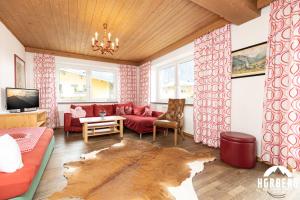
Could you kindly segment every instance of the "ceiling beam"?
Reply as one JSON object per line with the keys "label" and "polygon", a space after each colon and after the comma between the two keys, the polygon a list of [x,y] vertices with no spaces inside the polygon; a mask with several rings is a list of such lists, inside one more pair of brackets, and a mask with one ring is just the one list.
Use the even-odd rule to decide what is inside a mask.
{"label": "ceiling beam", "polygon": [[257,7],[257,2],[254,0],[191,0],[191,1],[204,8],[216,14],[230,22],[238,25],[260,16],[260,11]]}
{"label": "ceiling beam", "polygon": [[48,54],[52,55],[65,57],[76,58],[80,59],[97,61],[110,63],[119,64],[133,65],[138,66],[139,63],[137,62],[125,60],[112,59],[108,58],[101,57],[95,56],[86,55],[73,53],[60,51],[51,50],[35,48],[31,47],[25,47],[25,51],[28,52],[37,53]]}
{"label": "ceiling beam", "polygon": [[273,0],[257,0],[257,8],[260,9],[265,7],[269,5]]}
{"label": "ceiling beam", "polygon": [[220,19],[216,21],[204,27],[203,27],[195,32],[192,33],[174,43],[159,51],[148,57],[139,63],[139,65],[140,65],[146,62],[151,61],[179,48],[187,44],[192,42],[197,38],[206,34],[218,28],[220,28],[224,26],[229,23],[229,22],[223,19]]}

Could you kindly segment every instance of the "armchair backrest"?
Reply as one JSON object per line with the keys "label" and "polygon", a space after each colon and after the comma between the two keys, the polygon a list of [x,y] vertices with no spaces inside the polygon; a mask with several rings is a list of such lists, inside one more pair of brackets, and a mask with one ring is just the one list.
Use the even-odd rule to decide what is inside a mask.
{"label": "armchair backrest", "polygon": [[168,104],[168,109],[166,114],[166,118],[167,120],[176,121],[180,120],[180,119],[183,115],[184,108],[185,104],[185,99],[169,99]]}

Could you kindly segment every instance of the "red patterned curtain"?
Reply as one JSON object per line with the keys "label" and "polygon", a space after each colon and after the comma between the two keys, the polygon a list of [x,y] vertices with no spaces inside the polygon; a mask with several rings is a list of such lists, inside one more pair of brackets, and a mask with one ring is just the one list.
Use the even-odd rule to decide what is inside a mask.
{"label": "red patterned curtain", "polygon": [[194,50],[195,48],[194,59],[195,64],[194,73],[195,78],[194,89],[194,104],[193,108],[194,118],[194,138],[195,142],[201,142],[213,147],[219,147],[220,141],[220,132],[230,130],[231,115],[231,40],[230,25],[227,25],[203,36],[194,41]]}
{"label": "red patterned curtain", "polygon": [[275,165],[281,165],[288,166],[294,169],[300,170],[300,4],[299,0],[279,0],[271,3],[270,24],[270,33],[268,41],[267,72],[265,86],[264,116],[263,129],[262,152],[261,158],[265,161],[269,162]]}
{"label": "red patterned curtain", "polygon": [[126,65],[120,65],[120,102],[130,102],[137,103],[137,68],[136,66]]}
{"label": "red patterned curtain", "polygon": [[41,54],[34,54],[34,80],[35,88],[39,90],[40,109],[44,109],[48,112],[48,117],[47,126],[53,128],[59,126],[59,122],[57,105],[56,98],[55,75],[56,75],[55,62],[55,57],[51,55]]}
{"label": "red patterned curtain", "polygon": [[147,62],[145,63],[139,67],[139,91],[138,104],[141,105],[148,105],[150,102],[150,78],[151,62]]}

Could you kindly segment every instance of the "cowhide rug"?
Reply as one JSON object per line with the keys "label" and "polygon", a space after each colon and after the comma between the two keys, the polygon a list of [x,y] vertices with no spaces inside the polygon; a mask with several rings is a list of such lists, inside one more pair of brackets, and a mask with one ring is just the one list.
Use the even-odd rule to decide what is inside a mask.
{"label": "cowhide rug", "polygon": [[82,156],[82,160],[73,162],[66,163],[64,166],[67,170],[64,175],[68,181],[67,185],[62,191],[54,193],[49,199],[75,199],[98,200],[144,200],[187,199],[197,199],[192,183],[192,177],[197,173],[203,170],[204,163],[216,159],[207,153],[199,154],[193,154],[181,148],[172,147],[168,148],[161,148],[147,142],[134,140],[123,140],[122,142],[111,146],[111,147],[89,153]]}

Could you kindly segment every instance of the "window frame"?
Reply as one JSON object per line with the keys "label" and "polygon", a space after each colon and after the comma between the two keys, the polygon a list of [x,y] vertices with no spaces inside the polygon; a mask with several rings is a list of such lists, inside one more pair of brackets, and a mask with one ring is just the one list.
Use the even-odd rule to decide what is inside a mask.
{"label": "window frame", "polygon": [[[156,66],[154,73],[155,73],[156,78],[155,97],[154,101],[155,102],[151,101],[151,103],[162,103],[162,104],[167,103],[168,99],[166,99],[160,98],[159,89],[159,88],[161,84],[159,80],[159,70],[160,72],[163,68],[164,69],[175,66],[175,98],[179,98],[180,81],[179,76],[180,78],[179,71],[179,66],[180,64],[192,61],[194,61],[194,57],[195,56],[191,55],[180,59],[174,60],[170,62],[165,63],[161,65]],[[186,104],[189,105],[193,105],[193,100],[189,101],[186,101]],[[153,98],[151,98],[152,99],[153,101]]]}
{"label": "window frame", "polygon": [[[99,67],[93,67],[90,65],[79,65],[67,63],[57,63],[56,72],[56,76],[58,81],[56,81],[56,89],[57,101],[59,104],[72,103],[113,103],[118,102],[119,82],[118,77],[119,71],[117,68]],[[59,93],[59,83],[60,85],[59,73],[60,69],[66,69],[83,70],[86,72],[86,76],[87,94],[87,100],[71,100],[61,99]],[[101,72],[106,72],[114,74],[114,77],[113,82],[115,86],[113,90],[114,96],[114,98],[110,99],[93,99],[92,88],[92,71]]]}

